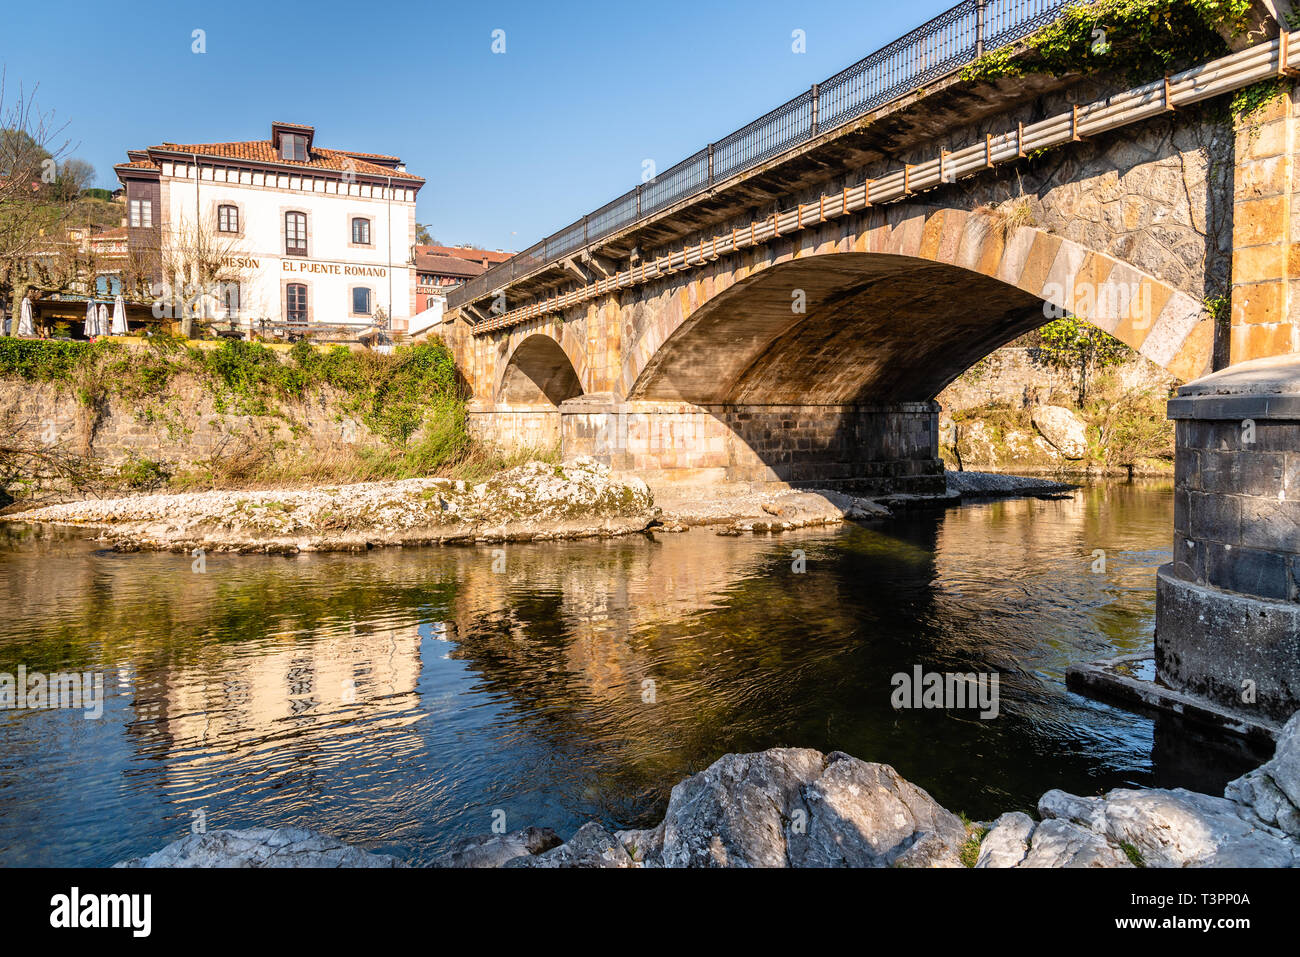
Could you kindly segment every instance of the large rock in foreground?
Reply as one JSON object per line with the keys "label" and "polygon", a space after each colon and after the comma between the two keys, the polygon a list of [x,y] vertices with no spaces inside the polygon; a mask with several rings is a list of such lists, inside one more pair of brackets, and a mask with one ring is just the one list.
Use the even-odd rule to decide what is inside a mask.
{"label": "large rock in foreground", "polygon": [[559,836],[549,828],[528,827],[511,833],[474,836],[461,840],[448,852],[435,859],[430,866],[445,868],[488,868],[501,866],[516,858],[541,854],[564,843]]}
{"label": "large rock in foreground", "polygon": [[1041,823],[1018,811],[1000,816],[982,840],[977,867],[1300,867],[1300,717],[1297,713],[1279,733],[1274,759],[1228,785],[1222,798],[1181,789],[1117,789],[1099,797],[1081,797],[1058,790],[1049,791],[1037,802]]}
{"label": "large rock in foreground", "polygon": [[1278,738],[1274,757],[1259,768],[1229,783],[1225,791],[1225,797],[1246,808],[1249,817],[1263,825],[1277,828],[1294,839],[1300,840],[1300,712],[1287,722]]}
{"label": "large rock in foreground", "polygon": [[287,827],[238,830],[220,830],[190,835],[169,845],[156,853],[118,863],[115,867],[136,868],[390,868],[408,866],[395,857],[368,852],[345,844],[335,838],[305,829]]}
{"label": "large rock in foreground", "polygon": [[[842,753],[790,748],[726,755],[673,787],[665,817],[655,828],[610,833],[596,821],[586,824],[566,843],[546,827],[465,839],[432,863],[436,867],[577,868],[682,867],[974,867],[981,868],[1300,867],[1300,713],[1283,727],[1273,760],[1228,785],[1224,798],[1178,789],[1117,789],[1099,797],[1080,797],[1054,789],[1038,802],[1039,822],[1022,812],[1003,813],[982,836],[887,765],[865,762]],[[402,867],[394,858],[346,847],[334,839],[297,828],[214,832],[185,838],[155,854],[118,865],[153,867]]]}
{"label": "large rock in foreground", "polygon": [[958,867],[967,832],[961,821],[887,765],[864,762],[838,751],[826,756],[815,750],[778,748],[754,754],[730,754],[673,788],[664,821],[652,830],[619,832],[619,837],[639,864],[661,867]]}

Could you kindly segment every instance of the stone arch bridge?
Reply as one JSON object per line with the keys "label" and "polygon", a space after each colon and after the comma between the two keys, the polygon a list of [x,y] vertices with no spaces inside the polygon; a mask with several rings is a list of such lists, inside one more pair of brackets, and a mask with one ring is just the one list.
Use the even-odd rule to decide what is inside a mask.
{"label": "stone arch bridge", "polygon": [[[471,425],[480,435],[504,447],[561,447],[565,456],[589,454],[652,483],[726,480],[828,487],[870,493],[943,491],[935,397],[947,383],[995,348],[1067,310],[1110,332],[1186,383],[1168,407],[1177,423],[1173,561],[1158,573],[1155,655],[1159,683],[1135,690],[1123,673],[1095,679],[1113,695],[1263,734],[1300,707],[1300,175],[1297,165],[1299,39],[1285,32],[1290,3],[1259,0],[1249,29],[1226,38],[1222,57],[1136,87],[1109,75],[1025,75],[988,83],[963,80],[959,69],[994,44],[1014,42],[1061,12],[1058,0],[966,0],[951,11],[450,293],[448,318],[439,327],[472,390]],[[1248,88],[1269,93],[1249,116],[1230,116],[1229,95]]]}
{"label": "stone arch bridge", "polygon": [[842,486],[860,491],[933,491],[943,468],[937,459],[934,395],[991,350],[1067,310],[1080,313],[1185,380],[1211,370],[1215,326],[1199,299],[1104,252],[1033,226],[1014,226],[986,212],[918,204],[831,221],[798,237],[721,257],[682,277],[647,285],[623,297],[524,322],[485,341],[475,388],[485,429],[501,444],[544,446],[559,441],[567,455],[594,454],[616,468],[656,481],[720,480]]}
{"label": "stone arch bridge", "polygon": [[[822,134],[813,120],[807,140],[715,183],[715,145],[708,148],[709,189],[679,190],[680,199],[587,243],[551,239],[454,293],[441,332],[452,344],[473,393],[472,424],[477,433],[503,447],[560,445],[567,457],[586,453],[655,482],[731,480],[833,486],[872,492],[937,490],[936,394],[993,349],[1067,311],[1117,336],[1183,381],[1250,359],[1300,350],[1291,301],[1292,272],[1300,274],[1291,246],[1295,110],[1290,75],[1300,49],[1264,17],[1235,53],[1134,89],[1104,77],[1034,75],[989,84],[964,81],[955,72]],[[1223,109],[1223,95],[1256,81],[1281,79],[1287,92],[1242,124]],[[564,232],[586,240],[610,214],[607,206]]]}

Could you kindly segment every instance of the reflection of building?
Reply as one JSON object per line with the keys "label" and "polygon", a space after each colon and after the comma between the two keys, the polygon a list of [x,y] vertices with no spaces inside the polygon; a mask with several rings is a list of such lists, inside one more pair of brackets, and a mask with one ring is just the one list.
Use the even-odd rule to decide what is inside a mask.
{"label": "reflection of building", "polygon": [[252,654],[217,663],[206,661],[170,674],[154,708],[139,709],[158,718],[173,745],[232,747],[242,740],[256,742],[298,727],[346,720],[350,714],[363,715],[373,729],[375,720],[396,728],[417,720],[416,688],[420,672],[420,637],[414,625],[397,630],[323,636],[309,639],[285,637],[282,648],[259,648]]}
{"label": "reflection of building", "polygon": [[[321,148],[314,141],[314,127],[290,123],[273,123],[267,140],[186,145],[167,143],[128,152],[128,161],[114,168],[125,187],[130,254],[142,260],[153,259],[152,277],[182,288],[191,278],[178,263],[214,259],[222,263],[221,289],[200,291],[213,299],[211,315],[302,325],[367,326],[386,314],[394,331],[403,331],[415,305],[414,272],[408,267],[415,234],[415,198],[425,180],[410,174],[397,156]],[[172,295],[188,298],[193,290],[173,290]]]}

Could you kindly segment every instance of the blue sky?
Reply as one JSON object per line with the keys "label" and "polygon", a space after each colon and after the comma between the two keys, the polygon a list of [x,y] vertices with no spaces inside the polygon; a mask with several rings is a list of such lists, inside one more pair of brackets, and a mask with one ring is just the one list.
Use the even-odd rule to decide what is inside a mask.
{"label": "blue sky", "polygon": [[[396,154],[428,182],[420,194],[418,217],[440,241],[519,250],[639,183],[643,160],[652,159],[660,171],[944,10],[955,0],[886,3],[858,0],[626,3],[532,2],[510,3],[277,3],[213,2],[135,3],[123,8],[67,0],[56,5],[22,4],[7,12],[0,54],[12,99],[18,83],[39,84],[38,103],[66,122],[73,154],[95,165],[101,186],[117,186],[111,165],[125,160],[125,150],[161,142],[205,142],[267,138],[273,119],[313,124],[320,146]],[[791,33],[798,28],[806,34],[806,54],[793,54]],[[191,52],[195,29],[206,31],[206,54]],[[492,32],[505,30],[506,53],[492,53]]]}

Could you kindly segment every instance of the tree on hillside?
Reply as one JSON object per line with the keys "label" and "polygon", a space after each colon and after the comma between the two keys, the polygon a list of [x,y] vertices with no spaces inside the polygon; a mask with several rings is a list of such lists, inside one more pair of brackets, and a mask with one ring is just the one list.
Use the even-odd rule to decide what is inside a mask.
{"label": "tree on hillside", "polygon": [[1086,401],[1089,386],[1098,370],[1121,363],[1135,354],[1131,348],[1102,330],[1072,315],[1067,315],[1047,323],[1037,331],[1039,342],[1037,349],[1039,359],[1049,365],[1071,371],[1078,384],[1078,404],[1081,409]]}
{"label": "tree on hillside", "polygon": [[422,224],[416,223],[416,245],[435,245],[436,243],[431,234],[426,224]]}
{"label": "tree on hillside", "polygon": [[78,158],[71,158],[59,165],[55,186],[55,190],[59,198],[65,201],[71,201],[77,199],[85,189],[93,183],[97,177],[94,167],[89,163]]}

